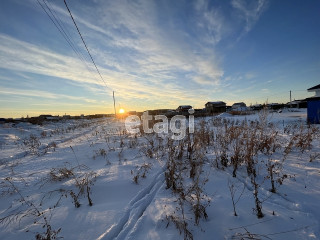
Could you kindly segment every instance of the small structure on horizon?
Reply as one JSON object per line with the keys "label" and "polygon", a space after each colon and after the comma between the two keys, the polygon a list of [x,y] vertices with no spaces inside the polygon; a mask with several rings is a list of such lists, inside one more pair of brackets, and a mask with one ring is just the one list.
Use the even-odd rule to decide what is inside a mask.
{"label": "small structure on horizon", "polygon": [[232,110],[235,111],[247,111],[247,107],[245,103],[243,102],[237,102],[239,103],[234,103],[232,106]]}
{"label": "small structure on horizon", "polygon": [[188,110],[192,108],[192,106],[190,105],[181,105],[175,110],[179,113],[188,113]]}
{"label": "small structure on horizon", "polygon": [[271,110],[279,110],[284,108],[284,104],[276,103],[269,103],[271,104],[267,104],[267,108]]}
{"label": "small structure on horizon", "polygon": [[306,99],[307,101],[307,119],[308,123],[315,124],[319,124],[320,122],[320,84],[317,85],[306,90],[309,92],[315,92],[315,95],[312,97]]}
{"label": "small structure on horizon", "polygon": [[253,104],[255,105],[251,105],[250,108],[251,110],[255,111],[259,111],[263,109],[263,105],[261,104]]}
{"label": "small structure on horizon", "polygon": [[289,101],[286,105],[286,107],[291,108],[307,108],[307,103],[306,99],[302,99],[304,100],[294,100],[290,102]]}
{"label": "small structure on horizon", "polygon": [[205,105],[206,112],[209,114],[218,113],[226,112],[226,103],[222,101],[217,101],[215,102],[207,102]]}

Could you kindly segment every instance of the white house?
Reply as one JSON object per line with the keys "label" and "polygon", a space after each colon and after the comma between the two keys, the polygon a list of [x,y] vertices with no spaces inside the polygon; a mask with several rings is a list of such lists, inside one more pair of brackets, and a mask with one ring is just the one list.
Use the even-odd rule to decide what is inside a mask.
{"label": "white house", "polygon": [[246,111],[248,110],[246,104],[243,102],[237,102],[239,103],[234,103],[232,106],[232,110],[235,111]]}
{"label": "white house", "polygon": [[320,97],[320,84],[318,85],[317,85],[311,88],[307,89],[308,92],[315,92],[315,95],[312,97]]}

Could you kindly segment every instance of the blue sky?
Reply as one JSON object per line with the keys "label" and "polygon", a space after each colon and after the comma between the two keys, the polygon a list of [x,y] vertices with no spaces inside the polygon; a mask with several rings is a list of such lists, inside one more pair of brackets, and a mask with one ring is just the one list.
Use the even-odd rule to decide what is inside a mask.
{"label": "blue sky", "polygon": [[320,79],[320,2],[315,0],[232,0],[228,1],[216,0],[211,1],[203,0],[116,0],[66,0],[92,55],[107,85],[101,80],[88,56],[62,0],[50,0],[46,1],[87,61],[82,61],[67,43],[36,0],[1,0],[0,8],[0,117],[11,117],[32,116],[46,113],[71,115],[113,112],[112,91],[115,91],[117,106],[129,110],[140,110],[160,108],[174,108],[182,104],[188,104],[201,109],[207,101],[225,101],[228,105],[241,101],[251,104],[269,102],[288,102],[290,89],[293,98],[298,99],[313,96],[305,90],[317,84]]}

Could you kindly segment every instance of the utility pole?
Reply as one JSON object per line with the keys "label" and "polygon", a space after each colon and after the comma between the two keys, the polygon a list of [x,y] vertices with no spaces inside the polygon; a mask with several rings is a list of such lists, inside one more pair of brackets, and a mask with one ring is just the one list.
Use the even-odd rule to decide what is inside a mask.
{"label": "utility pole", "polygon": [[291,89],[290,92],[290,108],[292,108],[292,102]]}
{"label": "utility pole", "polygon": [[291,95],[291,89],[290,92],[290,104],[292,100]]}
{"label": "utility pole", "polygon": [[116,117],[116,113],[115,100],[114,92],[113,90],[113,95],[114,107],[115,119]]}

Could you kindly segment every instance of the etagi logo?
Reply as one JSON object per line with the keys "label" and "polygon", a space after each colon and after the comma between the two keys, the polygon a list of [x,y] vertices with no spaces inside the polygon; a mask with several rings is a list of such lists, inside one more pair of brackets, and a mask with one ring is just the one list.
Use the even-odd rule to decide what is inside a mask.
{"label": "etagi logo", "polygon": [[[153,120],[161,121],[154,124],[152,128],[149,127],[149,121],[153,119],[153,116],[148,114],[147,110],[141,117],[141,121],[138,116],[134,115],[128,116],[125,120],[125,125],[126,129],[129,133],[134,134],[140,133],[140,129],[141,123],[144,133],[150,133],[154,132],[158,134],[169,134],[169,128],[172,133],[171,138],[174,140],[182,140],[186,136],[187,126],[187,120],[186,116],[180,115],[176,115],[171,118],[169,123],[168,118],[164,115],[155,115]],[[188,124],[189,132],[192,133],[194,132],[194,116],[191,114],[194,114],[194,109],[189,109]]]}

